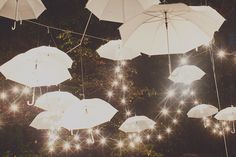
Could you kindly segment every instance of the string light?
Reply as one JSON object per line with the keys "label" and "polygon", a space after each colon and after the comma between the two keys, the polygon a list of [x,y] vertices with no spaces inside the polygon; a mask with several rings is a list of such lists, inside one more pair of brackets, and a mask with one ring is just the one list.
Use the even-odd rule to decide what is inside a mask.
{"label": "string light", "polygon": [[117,78],[118,76],[118,79],[123,79],[123,74],[118,74]]}
{"label": "string light", "polygon": [[86,141],[88,145],[94,144],[93,143],[92,139],[88,138]]}
{"label": "string light", "polygon": [[123,141],[118,141],[117,146],[120,148],[122,148],[124,145]]}
{"label": "string light", "polygon": [[163,108],[161,111],[162,114],[164,115],[168,115],[169,113],[168,109],[167,108]]}
{"label": "string light", "polygon": [[121,71],[121,67],[119,66],[118,65],[115,69],[115,73],[119,73]]}
{"label": "string light", "polygon": [[221,50],[219,50],[217,54],[218,57],[222,59],[223,58],[224,58],[226,54],[225,51]]}
{"label": "string light", "polygon": [[113,91],[109,91],[108,90],[107,95],[109,98],[113,96]]}
{"label": "string light", "polygon": [[182,57],[180,60],[180,64],[182,65],[187,64],[188,60],[186,57]]}
{"label": "string light", "polygon": [[199,104],[198,100],[195,100],[194,103],[195,105]]}
{"label": "string light", "polygon": [[173,119],[173,123],[176,124],[178,123],[178,120],[177,119]]}
{"label": "string light", "polygon": [[131,148],[135,148],[135,144],[132,142],[130,142],[129,145]]}
{"label": "string light", "polygon": [[151,136],[148,134],[147,136],[146,134],[146,139],[149,140],[150,140]]}
{"label": "string light", "polygon": [[75,147],[76,150],[80,150],[81,148],[80,144],[76,144]]}
{"label": "string light", "polygon": [[177,113],[180,114],[182,113],[181,109],[177,109]]}
{"label": "string light", "polygon": [[126,116],[130,116],[131,115],[131,111],[126,111]]}
{"label": "string light", "polygon": [[4,100],[7,98],[7,94],[4,92],[3,91],[0,95],[0,97],[3,101]]}
{"label": "string light", "polygon": [[66,152],[67,151],[71,148],[71,146],[69,142],[65,142],[63,146],[63,148]]}
{"label": "string light", "polygon": [[23,94],[28,95],[30,92],[30,88],[26,87],[23,89]]}
{"label": "string light", "polygon": [[167,97],[173,97],[175,94],[175,90],[169,90],[167,93]]}
{"label": "string light", "polygon": [[53,147],[49,147],[49,151],[50,153],[54,152],[54,148]]}
{"label": "string light", "polygon": [[117,80],[115,80],[112,82],[112,86],[118,86],[118,84],[119,84]]}
{"label": "string light", "polygon": [[102,137],[100,140],[100,144],[103,145],[107,144],[106,143],[106,138]]}
{"label": "string light", "polygon": [[126,104],[126,102],[125,98],[122,98],[121,101],[122,104]]}
{"label": "string light", "polygon": [[162,140],[163,136],[162,138],[162,135],[159,134],[157,137],[158,140]]}
{"label": "string light", "polygon": [[12,89],[12,92],[16,94],[19,93],[19,88],[16,86],[15,85]]}
{"label": "string light", "polygon": [[100,131],[97,127],[94,132],[95,132],[95,134],[99,135],[100,133]]}
{"label": "string light", "polygon": [[170,127],[169,126],[166,130],[166,131],[169,135],[172,131]]}
{"label": "string light", "polygon": [[123,84],[122,89],[125,93],[128,89],[129,88],[125,85],[124,86]]}
{"label": "string light", "polygon": [[73,139],[75,141],[79,141],[80,140],[80,136],[77,134],[76,134]]}
{"label": "string light", "polygon": [[184,100],[181,100],[180,103],[182,105],[186,104],[185,103]]}
{"label": "string light", "polygon": [[19,110],[19,108],[17,104],[11,104],[10,107],[10,111],[13,112],[18,112]]}

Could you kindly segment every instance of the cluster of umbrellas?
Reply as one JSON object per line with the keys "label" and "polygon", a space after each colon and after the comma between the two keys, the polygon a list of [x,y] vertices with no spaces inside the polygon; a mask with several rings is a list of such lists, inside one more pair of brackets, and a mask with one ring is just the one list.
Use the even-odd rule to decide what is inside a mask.
{"label": "cluster of umbrellas", "polygon": [[[218,113],[218,108],[215,107],[215,106],[207,104],[201,104],[196,106],[192,108],[191,108],[187,114],[189,118],[199,118],[204,119],[211,116],[215,115],[214,118],[220,121],[227,121],[232,122],[236,121],[236,107],[231,106],[221,110]],[[233,129],[235,129],[234,127]],[[234,123],[233,124],[234,126]]]}

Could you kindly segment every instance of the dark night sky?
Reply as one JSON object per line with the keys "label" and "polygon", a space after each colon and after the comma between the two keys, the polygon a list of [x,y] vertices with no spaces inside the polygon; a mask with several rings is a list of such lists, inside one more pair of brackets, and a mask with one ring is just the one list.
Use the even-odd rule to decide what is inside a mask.
{"label": "dark night sky", "polygon": [[[209,0],[208,4],[214,8],[224,16],[227,20],[223,25],[219,32],[217,32],[215,36],[218,47],[226,49],[229,54],[226,59],[222,60],[216,59],[216,65],[221,99],[223,108],[231,105],[235,105],[236,97],[236,60],[232,54],[236,51],[236,0]],[[182,122],[176,129],[175,137],[171,137],[165,142],[161,144],[155,143],[156,151],[170,155],[166,157],[178,157],[185,153],[199,154],[199,157],[224,157],[224,148],[222,138],[212,135],[208,130],[204,128],[199,120],[188,119],[185,115]],[[0,18],[0,64],[2,64],[10,59],[14,56],[38,45],[43,45],[52,42],[49,37],[46,29],[24,22],[22,26],[18,25],[18,28],[14,31],[10,30],[13,22],[7,19]],[[83,7],[88,0],[44,0],[47,9],[40,17],[37,21],[42,23],[57,27],[73,30],[77,32],[82,32],[89,14],[89,11]],[[163,56],[148,57],[144,55],[132,61],[131,65],[136,68],[139,77],[133,79],[135,84],[141,87],[153,88],[158,91],[164,90],[170,83],[165,79],[167,76],[167,65]],[[205,103],[209,103],[217,106],[216,95],[213,81],[211,65],[208,53],[190,59],[191,63],[198,66],[208,74],[201,81],[197,82],[193,85],[197,92],[200,99]],[[99,21],[97,18],[93,16],[87,32],[89,34],[108,39],[119,39],[119,33],[117,29],[120,25],[115,23]],[[152,111],[154,106],[149,104],[161,99],[149,99],[144,97],[135,99],[137,113],[145,112],[147,114]],[[4,136],[11,136],[15,131],[5,132],[0,129],[0,156],[3,150],[15,149],[14,143],[14,139],[10,139],[6,142]],[[230,157],[236,157],[236,135],[227,136],[228,142]],[[169,3],[176,2],[183,2],[187,4],[196,5],[204,4],[204,0],[168,0]],[[90,46],[94,50],[106,42],[93,39]],[[27,139],[34,140],[30,135],[26,136],[27,133],[23,133],[19,136],[24,139],[22,143],[27,143]],[[174,66],[177,66],[177,60],[179,56],[173,56]],[[26,132],[35,132],[35,130],[24,128]],[[36,146],[31,146],[33,151],[39,148]],[[11,128],[9,123],[3,129]],[[169,153],[168,149],[174,151]],[[185,109],[186,112],[191,106]],[[58,34],[55,30],[54,35]],[[16,130],[19,127],[15,126]],[[104,154],[99,155],[104,157]],[[203,154],[206,156],[201,156]]]}

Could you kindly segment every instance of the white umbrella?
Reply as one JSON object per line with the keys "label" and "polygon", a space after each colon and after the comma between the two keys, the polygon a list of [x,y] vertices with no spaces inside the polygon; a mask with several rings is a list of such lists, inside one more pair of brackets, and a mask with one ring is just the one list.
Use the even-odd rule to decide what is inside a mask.
{"label": "white umbrella", "polygon": [[236,107],[228,107],[218,112],[215,116],[215,117],[217,120],[226,121],[235,121],[236,119]]}
{"label": "white umbrella", "polygon": [[218,108],[217,108],[214,106],[206,104],[201,104],[196,106],[192,108],[191,108],[187,114],[188,117],[191,118],[205,118],[213,115],[217,113],[218,112]]}
{"label": "white umbrella", "polygon": [[60,127],[59,124],[60,118],[61,120],[61,115],[51,112],[47,111],[46,111],[39,113],[34,119],[31,123],[30,126],[34,128],[42,130],[45,129],[55,129]]}
{"label": "white umbrella", "polygon": [[148,129],[152,129],[155,125],[155,122],[147,117],[145,116],[134,116],[129,118],[121,125],[119,129],[122,131],[126,132],[127,133],[136,132],[140,132]]}
{"label": "white umbrella", "polygon": [[116,22],[122,23],[133,17],[139,13],[140,13],[154,4],[158,4],[160,2],[157,0],[98,0],[89,0],[87,4],[86,3],[86,8],[87,8],[101,20]]}
{"label": "white umbrella", "polygon": [[8,79],[27,86],[32,87],[46,86],[57,85],[64,81],[68,79],[71,79],[71,76],[67,68],[66,69],[64,64],[58,62],[58,61],[51,59],[46,60],[39,58],[35,56],[29,55],[27,53],[21,54],[20,54],[16,56],[12,59],[4,64],[0,67],[0,72]]}
{"label": "white umbrella", "polygon": [[[181,3],[171,4],[155,5],[146,10],[140,14],[129,20],[125,23],[119,28],[123,43],[125,47],[128,47],[150,55],[178,54],[182,54],[190,50],[199,46],[207,43],[213,38],[214,32],[218,30],[224,21],[225,19],[217,12],[209,6],[200,6],[190,7],[186,5]],[[169,72],[171,72],[171,68],[170,55],[169,58]]]}
{"label": "white umbrella", "polygon": [[169,77],[169,79],[176,83],[179,83],[190,84],[195,81],[198,80],[200,80],[205,74],[205,72],[201,70],[201,69],[196,66],[192,65],[184,65],[179,67],[178,67],[173,71]]}
{"label": "white umbrella", "polygon": [[36,100],[35,105],[35,106],[48,111],[55,112],[63,112],[73,105],[79,103],[80,99],[75,96],[72,94],[68,92],[58,91],[54,91],[56,92],[49,92],[42,95]]}
{"label": "white umbrella", "polygon": [[[16,21],[26,20],[33,19],[37,19],[42,13],[46,8],[45,7],[41,0],[1,0],[0,3],[0,16],[1,16],[12,19]],[[16,27],[16,23],[15,21],[14,26],[12,29],[15,29]]]}
{"label": "white umbrella", "polygon": [[81,102],[72,106],[66,111],[65,112],[60,124],[61,124],[61,126],[69,130],[86,129],[88,129],[97,126],[106,122],[110,121],[112,118],[117,112],[117,110],[112,106],[108,103],[101,99],[95,98],[91,99],[84,99],[80,101]]}
{"label": "white umbrella", "polygon": [[108,44],[103,45],[98,49],[97,50],[98,53],[101,57],[113,60],[129,60],[134,58],[140,55],[141,54],[137,51],[131,50],[133,49],[126,48],[122,46],[122,41],[120,40],[112,40],[107,43]]}

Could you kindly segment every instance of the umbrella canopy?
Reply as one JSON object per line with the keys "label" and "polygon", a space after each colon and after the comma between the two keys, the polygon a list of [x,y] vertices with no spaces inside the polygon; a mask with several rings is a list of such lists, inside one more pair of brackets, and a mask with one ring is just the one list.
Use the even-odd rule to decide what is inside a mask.
{"label": "umbrella canopy", "polygon": [[53,55],[52,56],[47,53],[43,55],[35,53],[25,52],[27,53],[20,54],[16,56],[12,59],[4,64],[0,67],[0,71],[6,78],[19,83],[30,87],[49,86],[53,85],[57,85],[63,82],[68,79],[72,79],[67,67],[70,65],[65,61],[59,60]]}
{"label": "umbrella canopy", "polygon": [[49,92],[42,95],[36,100],[35,105],[35,106],[48,111],[53,112],[63,112],[73,105],[79,103],[80,99],[76,97],[72,94],[68,92],[58,91],[54,91],[56,92]]}
{"label": "umbrella canopy", "polygon": [[87,4],[86,3],[86,8],[87,8],[95,15],[101,20],[116,22],[122,23],[126,21],[131,18],[140,13],[154,4],[158,4],[160,2],[157,0],[98,0],[100,1],[94,0],[89,0]]}
{"label": "umbrella canopy", "polygon": [[73,63],[73,60],[64,52],[55,47],[45,46],[41,46],[39,47],[33,48],[27,51],[26,54],[29,55],[31,55],[33,59],[34,58],[38,60],[47,60],[49,61],[54,60],[61,64],[65,66],[65,68],[71,68]]}
{"label": "umbrella canopy", "polygon": [[1,16],[12,19],[16,21],[33,19],[37,19],[42,13],[46,8],[45,7],[41,0],[1,0],[0,3],[0,16]]}
{"label": "umbrella canopy", "polygon": [[122,131],[127,132],[125,133],[139,132],[149,129],[153,128],[155,124],[155,122],[147,117],[145,116],[134,116],[129,118],[121,125],[119,129]]}
{"label": "umbrella canopy", "polygon": [[134,58],[140,55],[140,53],[131,49],[123,47],[122,45],[122,41],[120,40],[111,40],[106,44],[101,46],[97,51],[101,57],[113,60],[129,60]]}
{"label": "umbrella canopy", "polygon": [[34,128],[42,130],[45,129],[54,129],[59,127],[59,120],[61,119],[61,115],[53,113],[54,112],[45,111],[40,113],[34,118],[35,119],[31,122],[30,126]]}
{"label": "umbrella canopy", "polygon": [[181,3],[171,4],[155,5],[146,10],[140,14],[129,20],[125,23],[119,28],[122,39],[124,46],[140,51],[149,55],[177,54],[181,54],[186,52],[201,45],[209,42],[213,38],[214,32],[218,30],[223,23],[225,19],[215,10],[208,6],[200,6],[190,7],[186,5]]}
{"label": "umbrella canopy", "polygon": [[198,80],[200,80],[205,74],[206,73],[201,70],[201,69],[196,66],[192,65],[185,65],[178,67],[173,71],[169,77],[169,79],[176,83],[179,83],[190,84],[195,81]]}
{"label": "umbrella canopy", "polygon": [[110,121],[112,118],[117,112],[117,110],[112,106],[108,103],[101,99],[95,98],[91,99],[85,99],[81,100],[79,104],[76,104],[70,107],[65,113],[61,121],[61,126],[69,130],[86,129],[88,129],[97,126],[106,122]]}
{"label": "umbrella canopy", "polygon": [[206,104],[201,104],[196,106],[192,108],[191,108],[187,114],[188,117],[191,118],[203,118],[211,116],[217,113],[218,112],[218,108],[217,108],[214,106]]}
{"label": "umbrella canopy", "polygon": [[236,107],[228,107],[218,112],[215,116],[215,117],[217,120],[226,121],[235,121],[236,119]]}

